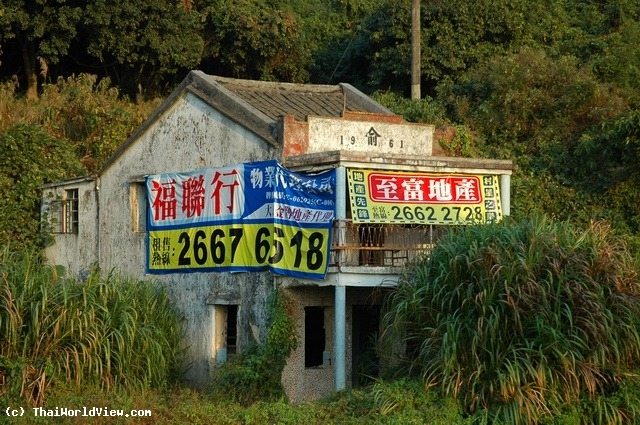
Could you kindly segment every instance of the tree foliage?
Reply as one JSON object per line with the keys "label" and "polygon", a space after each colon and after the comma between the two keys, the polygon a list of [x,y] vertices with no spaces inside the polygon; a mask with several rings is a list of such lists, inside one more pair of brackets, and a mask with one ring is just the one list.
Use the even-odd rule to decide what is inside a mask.
{"label": "tree foliage", "polygon": [[44,183],[95,173],[114,150],[146,116],[156,103],[150,102],[136,105],[119,98],[118,90],[109,86],[107,79],[97,83],[95,77],[83,75],[76,78],[61,79],[54,85],[45,85],[42,96],[33,102],[16,97],[10,84],[0,86],[0,190],[2,201],[0,205],[0,244],[14,243],[18,246],[41,245],[43,241],[39,232],[40,214],[39,208],[40,188]]}
{"label": "tree foliage", "polygon": [[489,146],[514,154],[532,156],[539,155],[544,148],[555,143],[565,143],[588,129],[621,113],[628,108],[627,101],[620,91],[609,84],[600,82],[589,68],[578,64],[575,58],[568,56],[550,57],[541,49],[524,48],[518,52],[496,55],[470,69],[450,88],[441,87],[440,93],[454,113],[457,119],[467,123],[482,133]]}
{"label": "tree foliage", "polygon": [[162,81],[173,75],[179,70],[186,70],[197,66],[202,57],[204,45],[202,29],[202,16],[198,11],[185,7],[182,3],[170,0],[113,2],[102,0],[91,0],[87,4],[82,24],[82,31],[87,40],[86,45],[87,52],[98,60],[128,92],[136,91],[146,93],[162,86]]}
{"label": "tree foliage", "polygon": [[640,172],[637,165],[640,161],[640,110],[634,109],[611,120],[606,121],[600,126],[582,134],[575,146],[569,154],[579,159],[570,163],[571,167],[568,171],[575,179],[579,188],[593,197],[593,203],[606,204],[610,210],[620,212],[613,222],[626,225],[631,232],[637,235],[640,231]]}
{"label": "tree foliage", "polygon": [[554,56],[542,49],[524,48],[514,53],[499,54],[471,68],[453,84],[441,84],[439,98],[450,112],[452,120],[464,123],[473,129],[479,140],[476,145],[483,148],[482,155],[513,159],[517,165],[513,180],[513,216],[522,219],[534,211],[557,218],[586,223],[595,218],[610,220],[618,229],[636,231],[640,220],[640,213],[633,203],[637,198],[633,190],[635,171],[633,149],[625,149],[634,145],[633,114],[633,94],[615,82],[601,80],[592,67],[571,56]]}
{"label": "tree foliage", "polygon": [[206,16],[205,37],[208,41],[203,59],[221,73],[235,77],[302,82],[307,80],[306,67],[309,55],[300,32],[300,17],[291,11],[275,7],[271,2],[246,0],[240,1],[228,1],[207,1],[202,13]]}
{"label": "tree foliage", "polygon": [[[21,55],[23,69],[26,79],[27,97],[32,99],[37,96],[37,77],[38,73],[46,75],[48,71],[48,63],[57,63],[60,58],[68,53],[72,42],[77,33],[77,25],[82,13],[81,2],[70,0],[4,0],[0,5],[0,43],[5,44],[9,41],[14,41],[17,48]],[[5,49],[0,48],[0,53]]]}
{"label": "tree foliage", "polygon": [[[471,2],[464,0],[423,2],[421,9],[421,68],[423,85],[428,93],[433,95],[438,84],[445,81],[454,80],[467,69],[495,54],[509,52],[542,38],[546,28],[555,28],[554,10],[559,8],[558,2],[534,3],[508,0]],[[410,64],[411,2],[384,1],[364,20],[362,29],[354,42],[357,47],[351,51],[342,75],[357,74],[353,79],[363,88],[389,89],[406,93],[409,86]]]}

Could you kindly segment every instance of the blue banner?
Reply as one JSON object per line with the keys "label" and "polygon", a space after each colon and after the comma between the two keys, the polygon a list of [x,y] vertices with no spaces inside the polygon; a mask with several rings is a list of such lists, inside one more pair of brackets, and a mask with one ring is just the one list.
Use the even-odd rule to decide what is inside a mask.
{"label": "blue banner", "polygon": [[307,278],[324,278],[328,264],[331,230],[335,212],[335,169],[312,176],[291,172],[274,160],[242,164],[216,169],[202,169],[187,173],[167,173],[148,176],[146,181],[148,200],[148,232],[147,269],[149,273],[166,273],[202,271],[244,271],[271,270],[276,273]]}

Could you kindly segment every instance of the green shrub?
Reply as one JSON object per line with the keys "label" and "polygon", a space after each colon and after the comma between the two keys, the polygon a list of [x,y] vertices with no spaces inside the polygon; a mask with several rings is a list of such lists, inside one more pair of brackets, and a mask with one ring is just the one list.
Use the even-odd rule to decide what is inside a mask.
{"label": "green shrub", "polygon": [[20,247],[30,247],[42,245],[43,241],[40,231],[40,186],[46,183],[79,173],[80,167],[75,158],[74,153],[64,141],[52,137],[39,126],[35,125],[18,124],[0,133],[0,148],[3,152],[0,156],[0,244],[4,246],[10,243]]}
{"label": "green shrub", "polygon": [[76,77],[61,78],[54,84],[45,85],[42,94],[37,100],[29,101],[15,94],[15,88],[11,83],[0,84],[0,198],[0,245],[11,242],[24,246],[41,246],[43,234],[39,233],[39,203],[42,184],[97,172],[114,151],[144,119],[158,102],[135,103],[122,99],[117,89],[111,87],[108,78],[98,81],[96,77],[84,74]]}
{"label": "green shrub", "polygon": [[[594,400],[614,394],[625,381],[625,373],[640,361],[640,284],[637,265],[622,239],[613,234],[607,224],[595,223],[585,229],[537,218],[517,223],[509,222],[488,226],[472,226],[453,232],[441,241],[429,258],[424,258],[410,267],[390,300],[385,318],[387,339],[402,337],[408,351],[400,364],[404,369],[420,375],[428,386],[438,386],[444,394],[456,396],[469,413],[480,412],[487,422],[520,423],[538,422],[546,415],[583,400],[592,400],[591,406],[604,418],[611,419],[622,412],[623,406],[608,402],[598,407]],[[636,409],[623,412],[637,419]]]}
{"label": "green shrub", "polygon": [[284,390],[281,383],[281,375],[287,359],[292,351],[297,347],[298,341],[293,317],[290,311],[291,307],[288,298],[280,291],[275,291],[270,301],[270,323],[266,341],[263,345],[255,344],[235,358],[221,366],[216,372],[213,382],[213,395],[244,404],[250,404],[259,400],[275,400],[284,396]]}
{"label": "green shrub", "polygon": [[108,390],[112,388],[142,388],[165,385],[178,361],[181,332],[180,323],[166,296],[150,283],[134,281],[113,275],[102,278],[95,272],[84,284],[62,277],[59,269],[41,264],[37,255],[12,251],[6,247],[0,254],[0,377],[0,394],[14,399],[21,398],[29,403],[42,404],[50,384],[67,383],[79,387],[89,384],[99,385]]}
{"label": "green shrub", "polygon": [[445,124],[445,113],[444,109],[439,103],[428,97],[416,100],[403,97],[391,91],[377,92],[372,95],[375,100],[391,110],[398,115],[402,115],[404,119],[410,122],[433,124],[438,125]]}

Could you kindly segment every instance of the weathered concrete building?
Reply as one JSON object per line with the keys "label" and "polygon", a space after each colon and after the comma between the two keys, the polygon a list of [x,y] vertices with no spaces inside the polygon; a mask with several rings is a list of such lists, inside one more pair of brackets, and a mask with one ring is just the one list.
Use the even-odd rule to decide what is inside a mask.
{"label": "weathered concrete building", "polygon": [[[120,148],[97,176],[46,185],[43,196],[43,211],[53,225],[55,243],[45,251],[50,262],[68,267],[69,271],[81,277],[95,264],[105,271],[113,269],[130,276],[155,279],[165,286],[185,318],[188,347],[188,378],[197,383],[206,382],[215,366],[253,342],[265,340],[266,300],[275,287],[285,287],[293,299],[301,344],[289,359],[282,380],[292,402],[317,398],[359,382],[363,373],[372,373],[367,355],[380,324],[380,288],[394,287],[401,266],[408,260],[430,249],[443,225],[496,220],[509,213],[510,161],[434,156],[433,127],[406,123],[398,116],[347,84],[324,86],[248,81],[217,77],[194,71]],[[149,276],[147,267],[149,206],[145,176],[218,167],[275,159],[289,169],[305,173],[336,169],[335,209],[326,277],[320,280],[273,274],[267,271],[242,273],[220,272],[172,273]]]}

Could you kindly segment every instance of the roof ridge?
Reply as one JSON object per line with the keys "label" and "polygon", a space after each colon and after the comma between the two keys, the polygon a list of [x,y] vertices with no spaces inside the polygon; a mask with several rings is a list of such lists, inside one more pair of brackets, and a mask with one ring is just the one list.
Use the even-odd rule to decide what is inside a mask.
{"label": "roof ridge", "polygon": [[242,86],[254,89],[268,89],[266,90],[279,89],[292,90],[308,92],[312,91],[331,92],[337,92],[342,90],[339,84],[333,85],[316,84],[283,82],[240,79],[204,74],[200,76],[223,85],[231,85]]}

